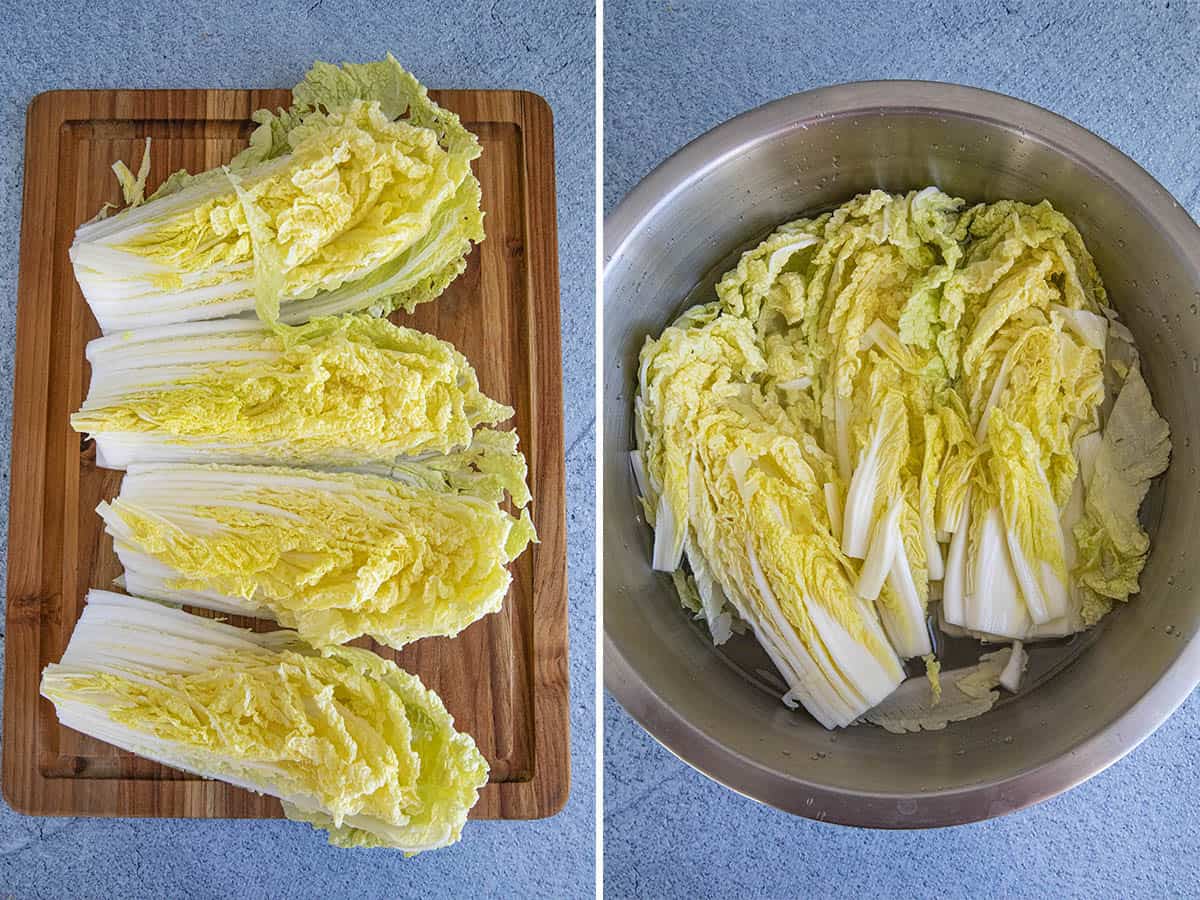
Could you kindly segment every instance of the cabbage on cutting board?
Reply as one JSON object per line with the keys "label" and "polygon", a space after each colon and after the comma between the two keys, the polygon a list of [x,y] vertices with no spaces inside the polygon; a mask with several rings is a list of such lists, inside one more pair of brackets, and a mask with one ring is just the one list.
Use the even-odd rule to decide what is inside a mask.
{"label": "cabbage on cutting board", "polygon": [[[95,438],[98,465],[124,470],[130,463],[179,460],[322,465],[383,464],[463,451],[473,444],[479,429],[510,418],[514,410],[483,395],[471,363],[449,343],[430,335],[361,314],[317,319],[296,328],[276,330],[253,320],[236,319],[181,324],[113,334],[89,342],[86,354],[92,370],[87,398],[71,421],[74,428]],[[514,446],[511,453],[488,456],[524,472],[524,461]]]}
{"label": "cabbage on cutting board", "polygon": [[293,91],[293,104],[288,110],[258,110],[250,145],[227,165],[200,174],[175,173],[143,203],[148,156],[136,179],[122,163],[116,167],[129,207],[114,215],[102,215],[79,227],[69,253],[82,291],[104,333],[255,312],[266,322],[300,323],[314,317],[366,310],[381,315],[434,299],[465,269],[465,256],[483,237],[480,186],[469,165],[481,152],[477,137],[463,127],[457,115],[430,101],[425,88],[390,55],[384,61],[338,66],[317,62]]}
{"label": "cabbage on cutting board", "polygon": [[381,846],[414,853],[455,843],[488,775],[488,765],[469,735],[457,731],[441,700],[414,676],[367,650],[338,647],[317,651],[291,632],[256,633],[139,599],[93,589],[61,662],[45,668],[40,692],[54,704],[63,725],[166,765],[281,798],[287,816],[325,829],[336,846]]}
{"label": "cabbage on cutting board", "polygon": [[[514,411],[483,394],[473,366],[451,344],[380,317],[436,298],[464,269],[471,246],[483,239],[480,186],[471,170],[480,142],[389,55],[381,62],[337,67],[317,62],[294,91],[290,109],[257,112],[250,146],[226,165],[203,173],[175,172],[148,199],[149,143],[136,176],[123,162],[113,165],[128,206],[113,215],[109,206],[77,231],[70,253],[76,279],[105,336],[89,343],[90,389],[71,425],[95,438],[99,466],[127,470],[118,496],[98,508],[125,571],[117,583],[138,598],[93,590],[61,663],[46,667],[41,685],[63,724],[155,761],[281,798],[288,816],[325,828],[338,846],[391,846],[411,853],[454,843],[488,775],[487,765],[470,736],[457,732],[441,701],[414,677],[369,651],[337,646],[364,634],[393,647],[430,635],[451,636],[501,606],[511,581],[507,565],[536,538],[528,512],[527,466],[514,433],[494,429]],[[297,630],[256,635],[139,597],[276,620]]]}
{"label": "cabbage on cutting board", "polygon": [[133,594],[232,613],[268,618],[298,630],[302,639],[315,646],[337,645],[365,635],[395,649],[428,636],[454,636],[477,619],[500,610],[512,578],[507,566],[536,537],[527,512],[515,517],[500,507],[490,485],[482,497],[471,490],[436,488],[373,474],[274,467],[158,463],[132,466],[125,475],[118,497],[97,507],[124,569],[121,584]]}

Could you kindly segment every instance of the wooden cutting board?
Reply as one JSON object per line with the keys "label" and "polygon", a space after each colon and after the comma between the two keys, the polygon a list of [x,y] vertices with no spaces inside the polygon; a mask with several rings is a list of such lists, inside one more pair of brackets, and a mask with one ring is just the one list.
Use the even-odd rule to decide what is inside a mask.
{"label": "wooden cutting board", "polygon": [[[290,105],[289,91],[178,90],[52,92],[37,96],[28,110],[19,285],[9,536],[3,750],[3,795],[14,809],[28,814],[190,817],[279,817],[278,801],[151,763],[58,725],[53,706],[37,694],[41,670],[61,657],[90,587],[108,588],[121,570],[94,507],[117,493],[122,475],[95,467],[93,448],[69,427],[68,417],[82,402],[90,378],[83,347],[100,332],[75,283],[67,254],[76,227],[120,195],[110,165],[119,158],[137,170],[145,137],[152,137],[150,190],[179,167],[199,171],[224,163],[246,144],[252,110]],[[514,91],[431,92],[481,138],[483,155],[474,165],[482,187],[487,239],[472,252],[467,270],[440,299],[396,320],[450,340],[474,363],[485,393],[516,408],[515,425],[530,466],[532,514],[542,540],[513,563],[513,585],[502,612],[477,622],[455,639],[425,639],[398,653],[366,643],[418,675],[443,698],[458,727],[472,734],[492,769],[473,818],[533,818],[551,815],[564,805],[569,785],[564,469],[558,279],[552,122],[549,106],[536,95]]]}

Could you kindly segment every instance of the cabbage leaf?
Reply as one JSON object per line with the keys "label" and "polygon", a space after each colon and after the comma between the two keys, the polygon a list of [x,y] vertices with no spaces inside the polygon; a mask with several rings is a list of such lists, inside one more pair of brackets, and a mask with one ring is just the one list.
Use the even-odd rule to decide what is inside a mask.
{"label": "cabbage leaf", "polygon": [[1169,425],[1156,411],[1139,368],[1131,369],[1114,405],[1086,485],[1083,518],[1073,527],[1079,554],[1075,570],[1088,599],[1083,608],[1083,619],[1090,625],[1110,609],[1114,601],[1122,602],[1138,590],[1138,579],[1149,551],[1150,540],[1139,520],[1139,510],[1152,479],[1166,470],[1170,456]]}
{"label": "cabbage leaf", "polygon": [[1009,648],[981,655],[978,665],[933,674],[927,678],[912,678],[905,681],[893,694],[863,716],[863,720],[896,734],[943,730],[950,723],[977,717],[990,710],[998,699],[1002,674],[1011,661],[1013,651]]}

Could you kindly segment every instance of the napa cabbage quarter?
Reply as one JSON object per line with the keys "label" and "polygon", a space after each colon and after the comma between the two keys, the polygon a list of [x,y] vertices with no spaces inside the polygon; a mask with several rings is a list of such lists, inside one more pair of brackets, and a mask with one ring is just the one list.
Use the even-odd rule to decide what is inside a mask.
{"label": "napa cabbage quarter", "polygon": [[500,609],[512,578],[507,566],[536,536],[527,512],[514,516],[499,505],[503,476],[428,468],[422,473],[420,463],[385,475],[272,467],[161,463],[130,466],[117,497],[97,507],[124,569],[120,584],[132,594],[221,611],[269,618],[298,630],[302,639],[316,646],[339,644],[366,635],[395,649],[424,636],[453,636],[477,620]]}
{"label": "napa cabbage quarter", "polygon": [[328,830],[331,844],[388,847],[414,853],[455,843],[488,775],[488,765],[470,736],[458,731],[439,697],[408,672],[368,651],[344,646],[318,651],[289,631],[256,633],[133,597],[92,590],[60,663],[46,666],[40,692],[53,703],[65,726],[166,765],[281,798],[286,816]]}
{"label": "napa cabbage quarter", "polygon": [[479,143],[454,114],[430,100],[424,87],[389,55],[384,61],[338,67],[318,62],[294,90],[292,108],[257,112],[250,146],[224,167],[196,175],[176,172],[146,202],[141,202],[147,171],[134,178],[123,164],[118,171],[130,208],[80,226],[69,251],[78,284],[104,332],[223,317],[256,310],[262,320],[298,323],[314,317],[363,310],[385,313],[436,298],[463,269],[472,244],[483,240],[480,186],[469,165],[481,152]]}
{"label": "napa cabbage quarter", "polygon": [[[635,405],[636,447],[631,459],[646,518],[654,529],[653,566],[672,573],[683,603],[706,622],[716,643],[745,626],[761,643],[789,685],[784,701],[801,703],[826,726],[849,724],[890,694],[904,677],[900,660],[923,656],[934,674],[929,624],[939,600],[946,628],[991,640],[1028,641],[1084,630],[1135,592],[1150,544],[1137,514],[1149,484],[1170,460],[1169,429],[1153,407],[1130,335],[1110,305],[1100,276],[1075,226],[1046,202],[1033,206],[1009,201],[974,206],[929,188],[899,196],[873,190],[822,216],[786,223],[749,252],[717,283],[715,300],[691,308],[642,348]],[[1025,654],[1014,646],[1014,667],[1001,684],[1015,685]]]}
{"label": "napa cabbage quarter", "polygon": [[86,348],[92,376],[87,397],[71,426],[94,437],[100,466],[123,469],[132,462],[172,460],[316,464],[389,463],[401,458],[459,451],[471,444],[477,429],[509,419],[513,410],[483,395],[471,363],[447,341],[364,314],[319,319],[282,332],[250,319],[182,324],[113,334],[91,341]]}

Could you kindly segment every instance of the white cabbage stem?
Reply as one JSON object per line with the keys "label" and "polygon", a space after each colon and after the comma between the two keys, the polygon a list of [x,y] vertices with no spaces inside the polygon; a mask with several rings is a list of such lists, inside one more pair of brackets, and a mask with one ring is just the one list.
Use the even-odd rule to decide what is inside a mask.
{"label": "white cabbage stem", "polygon": [[870,545],[857,581],[856,591],[861,598],[874,601],[878,596],[892,569],[893,561],[902,537],[899,525],[899,518],[903,502],[898,498],[892,505],[884,517],[876,524]]}
{"label": "white cabbage stem", "polygon": [[906,659],[925,655],[933,651],[925,618],[925,611],[918,593],[904,546],[901,539],[893,556],[888,578],[888,584],[900,608],[894,609],[883,603],[877,603],[884,626],[898,655]]}

